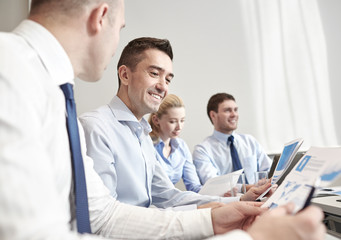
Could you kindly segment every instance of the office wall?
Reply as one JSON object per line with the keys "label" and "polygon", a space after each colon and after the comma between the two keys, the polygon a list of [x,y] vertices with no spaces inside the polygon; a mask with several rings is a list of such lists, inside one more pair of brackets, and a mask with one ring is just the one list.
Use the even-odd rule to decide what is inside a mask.
{"label": "office wall", "polygon": [[341,0],[319,0],[318,2],[319,4],[324,30],[326,36],[326,40],[328,55],[328,62],[331,84],[331,94],[334,112],[334,117],[335,121],[338,140],[338,143],[340,146],[341,142],[341,96],[340,92],[341,88],[341,32],[339,24],[341,21],[341,17],[340,13],[341,9]]}
{"label": "office wall", "polygon": [[[258,110],[248,108],[250,94],[245,86],[248,75],[248,64],[244,44],[244,34],[240,27],[242,22],[240,14],[238,0],[216,0],[212,1],[196,0],[175,0],[171,1],[159,0],[128,0],[126,4],[126,28],[122,31],[120,44],[116,56],[110,64],[101,81],[97,83],[84,83],[77,80],[77,88],[78,108],[80,113],[108,103],[117,90],[116,64],[123,47],[134,38],[144,36],[150,36],[169,39],[173,43],[174,57],[174,70],[175,76],[169,91],[182,97],[186,106],[186,124],[182,134],[191,149],[196,144],[212,133],[212,127],[206,115],[205,107],[210,95],[222,91],[232,93],[236,98],[239,105],[240,117],[238,132],[256,133],[252,123],[252,113]],[[337,93],[341,87],[341,69],[338,65],[341,61],[341,49],[340,45],[341,35],[338,24],[341,20],[341,0],[318,0],[321,10],[321,14],[326,36],[331,83],[331,88],[338,138],[341,143],[341,118],[340,106],[341,95]]]}
{"label": "office wall", "polygon": [[[104,74],[102,80],[96,83],[87,83],[77,80],[76,95],[79,114],[107,103],[117,91],[116,63],[123,48],[131,39],[142,36],[152,36],[162,38],[167,38],[172,42],[174,50],[174,67],[175,77],[169,91],[182,97],[185,101],[187,113],[186,124],[182,136],[191,148],[212,132],[212,127],[206,115],[205,108],[208,98],[216,92],[225,91],[234,94],[240,107],[240,115],[239,132],[255,133],[252,123],[252,113],[257,110],[248,108],[248,97],[250,93],[245,90],[246,79],[248,75],[248,68],[244,44],[244,37],[241,27],[238,0],[216,0],[212,1],[196,0],[175,0],[171,1],[159,0],[127,0],[126,5],[126,27],[121,34],[121,41],[116,55],[111,62]],[[341,46],[341,31],[338,26],[341,21],[341,0],[318,0],[321,11],[322,20],[326,36],[331,84],[331,90],[338,138],[341,143],[341,113],[340,108],[341,96],[338,92],[341,87]],[[14,28],[27,14],[28,0],[0,0],[0,31],[8,31]]]}
{"label": "office wall", "polygon": [[11,31],[20,21],[26,17],[28,12],[29,7],[29,0],[0,0],[0,31]]}

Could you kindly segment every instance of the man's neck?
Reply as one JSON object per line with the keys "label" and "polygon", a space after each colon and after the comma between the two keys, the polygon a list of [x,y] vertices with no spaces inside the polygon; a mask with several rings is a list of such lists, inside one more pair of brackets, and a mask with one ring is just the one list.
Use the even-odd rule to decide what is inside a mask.
{"label": "man's neck", "polygon": [[131,102],[129,98],[126,94],[124,94],[119,91],[117,94],[117,97],[120,98],[120,99],[133,114],[139,122],[140,121],[141,121],[143,117],[143,114],[141,117],[133,107],[133,104]]}

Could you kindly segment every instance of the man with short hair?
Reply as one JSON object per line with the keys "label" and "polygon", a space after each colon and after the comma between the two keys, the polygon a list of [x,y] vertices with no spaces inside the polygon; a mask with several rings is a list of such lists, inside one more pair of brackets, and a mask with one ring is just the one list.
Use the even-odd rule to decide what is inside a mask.
{"label": "man with short hair", "polygon": [[[66,100],[60,86],[74,85],[73,78],[78,77],[88,81],[98,80],[111,57],[115,52],[120,30],[124,25],[124,0],[32,0],[32,8],[28,20],[24,20],[12,33],[0,33],[0,240],[17,239],[100,239],[94,235],[81,235],[76,233],[74,210],[82,206],[74,206],[75,200],[73,174],[68,133],[66,126],[66,102],[72,102],[71,93]],[[82,150],[86,179],[86,186],[88,197],[89,220],[91,225],[91,232],[112,239],[159,239],[163,238],[196,239],[248,226],[245,221],[252,222],[253,218],[261,213],[259,208],[246,203],[240,203],[211,210],[207,209],[181,213],[135,207],[120,203],[111,197],[107,189],[93,169],[92,160],[85,155],[84,135],[79,127]],[[301,218],[295,217],[296,221],[307,224],[307,216],[312,215],[319,219],[319,209],[309,208]],[[240,239],[247,239],[249,234],[237,231],[227,234],[231,237],[241,235]],[[289,227],[288,223],[284,218],[277,222]],[[227,217],[232,210],[237,218]],[[263,221],[275,218],[271,217],[262,217]]]}
{"label": "man with short hair", "polygon": [[[157,159],[157,153],[149,135],[151,128],[147,121],[143,118],[144,115],[157,111],[161,102],[168,93],[168,87],[174,77],[172,64],[173,54],[169,40],[143,37],[132,40],[124,49],[118,64],[119,89],[117,94],[110,103],[90,112],[81,115],[80,120],[84,128],[87,146],[87,153],[94,161],[94,167],[113,196],[119,201],[139,206],[148,207],[152,204],[161,208],[166,208],[194,204],[202,205],[213,201],[224,202],[238,201],[240,198],[226,198],[205,196],[189,191],[181,191],[174,187]],[[242,196],[242,200],[255,200],[251,191]],[[258,189],[259,195],[269,187],[270,183]]]}
{"label": "man with short hair", "polygon": [[[269,158],[255,138],[250,135],[236,133],[239,116],[237,103],[232,95],[225,93],[218,93],[210,97],[207,106],[207,114],[214,127],[214,131],[212,135],[208,137],[201,143],[195,146],[193,153],[193,161],[196,167],[198,175],[202,184],[204,184],[208,179],[238,170],[240,167],[244,169],[246,179],[250,185],[255,183],[254,172],[261,171],[268,171],[271,165],[271,159]],[[236,167],[233,161],[233,151],[230,146],[233,144],[239,159],[239,168]]]}

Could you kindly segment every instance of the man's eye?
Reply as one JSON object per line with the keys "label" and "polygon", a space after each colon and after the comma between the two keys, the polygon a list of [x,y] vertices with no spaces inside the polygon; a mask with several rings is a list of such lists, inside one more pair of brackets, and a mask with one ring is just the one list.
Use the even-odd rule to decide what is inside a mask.
{"label": "man's eye", "polygon": [[151,72],[151,75],[156,76],[158,76],[158,73],[156,72]]}

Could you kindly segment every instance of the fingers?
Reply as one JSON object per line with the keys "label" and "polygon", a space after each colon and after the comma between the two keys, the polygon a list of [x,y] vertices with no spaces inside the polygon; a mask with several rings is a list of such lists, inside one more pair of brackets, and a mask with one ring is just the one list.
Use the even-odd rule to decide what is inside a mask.
{"label": "fingers", "polygon": [[242,203],[250,206],[259,207],[263,205],[265,203],[261,202],[256,202],[250,201],[246,201]]}
{"label": "fingers", "polygon": [[311,216],[315,216],[314,217],[318,222],[320,222],[324,219],[324,215],[320,208],[319,208],[315,206],[310,206],[305,209],[296,215],[302,218],[311,218]]}
{"label": "fingers", "polygon": [[225,193],[224,193],[223,197],[231,197],[232,195],[230,191],[229,191]]}
{"label": "fingers", "polygon": [[260,179],[257,183],[256,185],[259,186],[263,185],[267,183],[269,183],[269,179],[268,179],[262,178],[264,179]]}
{"label": "fingers", "polygon": [[293,203],[290,203],[283,205],[274,209],[268,212],[273,216],[280,216],[290,214],[292,214],[295,208],[295,204]]}
{"label": "fingers", "polygon": [[[310,233],[309,239],[307,236],[306,238],[307,240],[311,240],[324,239],[325,231],[326,233],[326,228],[322,222],[322,220],[324,217],[322,210],[317,207],[313,206],[310,206],[300,212],[296,215],[295,215],[297,218],[296,225],[298,225],[300,229],[304,230],[306,232]],[[303,233],[300,234],[303,235]]]}
{"label": "fingers", "polygon": [[272,195],[277,189],[278,185],[276,184],[272,185],[272,186],[270,190],[266,195],[266,197],[268,197],[272,196]]}
{"label": "fingers", "polygon": [[264,203],[256,202],[237,202],[239,203],[238,210],[243,214],[246,216],[255,216],[259,215],[263,213],[268,210],[265,208],[260,208],[260,206]]}
{"label": "fingers", "polygon": [[271,183],[269,182],[266,183],[260,186],[255,188],[255,193],[260,194],[267,190],[270,186],[271,188]]}
{"label": "fingers", "polygon": [[326,230],[326,226],[321,223],[320,223],[318,227],[316,228],[315,229],[314,238],[317,239],[325,239]]}

